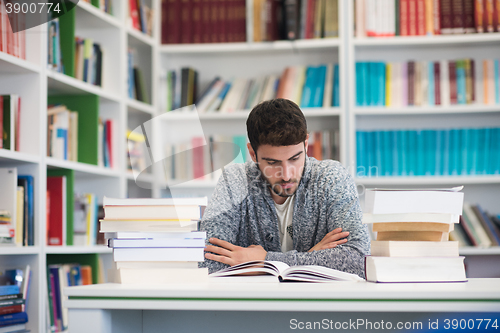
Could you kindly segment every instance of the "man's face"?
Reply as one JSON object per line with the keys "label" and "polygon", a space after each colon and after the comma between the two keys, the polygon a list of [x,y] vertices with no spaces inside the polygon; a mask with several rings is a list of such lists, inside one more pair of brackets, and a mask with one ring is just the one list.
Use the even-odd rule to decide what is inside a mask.
{"label": "man's face", "polygon": [[280,203],[284,202],[286,198],[293,195],[297,189],[303,172],[307,150],[307,140],[296,145],[286,146],[281,146],[261,145],[255,153],[248,143],[250,154],[254,162],[258,163],[258,166],[261,171],[264,178],[268,183],[271,189],[271,193],[275,202]]}

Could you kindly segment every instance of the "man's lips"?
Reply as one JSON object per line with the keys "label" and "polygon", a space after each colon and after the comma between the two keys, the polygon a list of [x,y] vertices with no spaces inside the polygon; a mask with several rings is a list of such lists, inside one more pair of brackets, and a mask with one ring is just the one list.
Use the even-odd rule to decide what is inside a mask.
{"label": "man's lips", "polygon": [[281,187],[285,189],[292,188],[294,185],[294,183],[286,183],[284,184],[280,184]]}

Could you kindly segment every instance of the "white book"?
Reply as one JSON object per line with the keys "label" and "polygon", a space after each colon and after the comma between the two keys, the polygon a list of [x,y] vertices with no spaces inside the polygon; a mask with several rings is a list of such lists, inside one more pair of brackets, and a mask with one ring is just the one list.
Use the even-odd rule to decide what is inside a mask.
{"label": "white book", "polygon": [[245,87],[247,82],[247,79],[242,78],[238,78],[233,81],[233,84],[224,99],[220,108],[220,112],[232,112],[236,111],[237,105]]}
{"label": "white book", "polygon": [[[391,0],[386,0],[388,3],[388,13],[389,19],[387,20],[388,28],[388,32],[390,36],[395,36],[396,34],[396,15],[395,11],[396,11],[395,5],[395,1]],[[398,15],[399,17],[399,12]]]}
{"label": "white book", "polygon": [[480,60],[475,60],[474,66],[475,72],[475,79],[474,77],[475,85],[475,103],[481,105],[485,104],[484,102],[483,71],[483,62]]}
{"label": "white book", "polygon": [[491,240],[488,235],[486,230],[483,227],[481,223],[476,215],[472,209],[471,205],[467,202],[463,204],[463,212],[466,216],[470,222],[472,226],[480,241],[480,246],[483,247],[490,247],[492,244]]}
{"label": "white book", "polygon": [[372,256],[365,256],[365,266],[366,280],[373,282],[466,282],[467,280],[465,273],[464,261],[464,257],[394,257]]}
{"label": "white book", "polygon": [[198,231],[198,221],[190,221],[170,222],[150,220],[142,221],[118,221],[100,220],[100,232],[183,232]]}
{"label": "white book", "polygon": [[325,81],[324,85],[323,102],[323,107],[326,108],[330,108],[332,104],[332,96],[333,76],[333,69],[334,67],[332,63],[328,64],[327,63],[327,67]]}
{"label": "white book", "polygon": [[157,239],[170,238],[193,239],[206,239],[206,232],[202,231],[195,231],[191,232],[105,232],[104,238],[109,239],[115,238],[119,239]]}
{"label": "white book", "polygon": [[275,86],[277,81],[278,77],[277,75],[269,75],[268,79],[265,86],[262,97],[262,101],[266,101],[275,98],[276,94]]}
{"label": "white book", "polygon": [[119,248],[113,249],[113,257],[114,261],[162,261],[160,260],[169,261],[195,261],[199,262],[204,261],[204,246],[199,248]]}
{"label": "white book", "polygon": [[104,196],[103,201],[103,206],[175,206],[206,206],[208,202],[207,197],[187,198],[112,198]]}
{"label": "white book", "polygon": [[3,243],[6,244],[14,244],[17,232],[22,234],[22,229],[17,230],[16,226],[17,196],[17,168],[0,168],[0,186],[2,190],[0,192],[0,210],[5,210],[9,212],[11,219],[10,223],[2,225],[6,228],[7,234],[4,233],[4,236],[11,236],[13,240]]}
{"label": "white book", "polygon": [[308,265],[302,266],[290,266],[283,262],[275,261],[267,261],[255,260],[232,266],[209,275],[212,277],[220,277],[246,275],[249,273],[263,273],[276,276],[281,281],[321,282],[350,281],[363,281],[365,280],[356,275],[321,266]]}
{"label": "white book", "polygon": [[428,77],[429,73],[429,68],[428,70],[429,63],[426,61],[422,61],[421,63],[420,61],[420,65],[421,77],[420,75],[421,83],[421,98],[420,96],[422,106],[426,106],[429,104],[428,99],[429,79]]}
{"label": "white book", "polygon": [[293,95],[291,100],[294,102],[298,105],[300,105],[305,78],[306,70],[306,66],[297,66],[297,74],[296,79],[294,83],[293,90]]}
{"label": "white book", "polygon": [[124,284],[134,284],[143,285],[146,283],[156,285],[164,285],[194,283],[208,283],[208,268],[170,268],[164,269],[160,268],[156,269],[134,269],[120,268],[118,269],[112,269],[108,270],[108,274],[113,282]]}
{"label": "white book", "polygon": [[459,223],[460,214],[450,214],[428,213],[407,213],[385,214],[381,214],[363,213],[362,222],[366,224],[373,223],[396,222],[419,222],[442,223]]}
{"label": "white book", "polygon": [[209,106],[217,97],[225,86],[225,82],[222,80],[218,80],[212,87],[210,90],[196,106],[197,110],[200,112],[205,112],[207,111]]}
{"label": "white book", "polygon": [[463,205],[464,193],[452,189],[434,190],[400,190],[368,189],[365,193],[365,203],[364,212],[368,213],[379,214],[414,213],[438,213],[461,214]]}
{"label": "white book", "polygon": [[495,74],[494,62],[491,58],[485,61],[487,61],[487,70],[488,74],[487,79],[487,88],[485,87],[487,90],[488,101],[484,101],[487,102],[484,104],[492,105],[496,103],[496,99],[495,97],[498,92],[495,92]]}
{"label": "white book", "polygon": [[459,245],[457,241],[448,241],[444,242],[434,241],[383,241],[371,240],[371,256],[396,257],[459,257]]}
{"label": "white book", "polygon": [[[368,1],[366,0],[355,0],[356,18],[356,37],[358,38],[362,38],[366,37],[365,20],[365,1]],[[308,2],[306,1],[302,1],[306,3]]]}
{"label": "white book", "polygon": [[109,239],[108,247],[113,248],[182,248],[205,247],[205,239],[193,239],[171,238],[158,238],[154,239]]}
{"label": "white book", "polygon": [[186,269],[187,268],[194,269],[198,269],[198,262],[194,261],[153,261],[149,262],[141,261],[129,261],[125,262],[121,261],[122,262],[113,262],[113,266],[114,266],[118,269],[122,268],[129,269],[163,269],[182,268]]}
{"label": "white book", "polygon": [[449,68],[448,61],[446,60],[441,60],[440,63],[440,84],[441,102],[441,106],[445,107],[450,105],[450,89],[449,72]]}

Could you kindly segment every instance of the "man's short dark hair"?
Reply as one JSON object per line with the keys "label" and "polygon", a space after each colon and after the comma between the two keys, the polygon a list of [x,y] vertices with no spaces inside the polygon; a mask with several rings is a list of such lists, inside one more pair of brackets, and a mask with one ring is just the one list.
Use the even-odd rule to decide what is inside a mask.
{"label": "man's short dark hair", "polygon": [[305,117],[297,104],[287,99],[280,98],[262,102],[254,107],[250,113],[246,122],[248,138],[253,149],[256,152],[259,146],[267,144],[273,146],[285,146],[296,145],[306,140],[307,136],[307,125]]}

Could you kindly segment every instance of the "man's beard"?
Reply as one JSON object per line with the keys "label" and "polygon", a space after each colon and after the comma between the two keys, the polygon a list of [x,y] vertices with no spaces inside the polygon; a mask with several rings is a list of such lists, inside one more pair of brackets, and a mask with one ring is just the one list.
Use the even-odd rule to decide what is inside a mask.
{"label": "man's beard", "polygon": [[[298,189],[298,185],[305,171],[305,165],[306,161],[304,159],[304,164],[302,168],[301,178],[299,179],[291,179],[290,181],[286,182],[280,181],[273,184],[271,184],[267,178],[262,170],[261,171],[261,178],[266,182],[267,186],[272,192],[281,197],[287,198],[293,196],[297,190]],[[283,189],[283,188],[278,186],[278,185],[289,184],[291,183],[296,184],[296,188],[295,189],[292,193],[288,193],[287,190],[289,189]]]}

